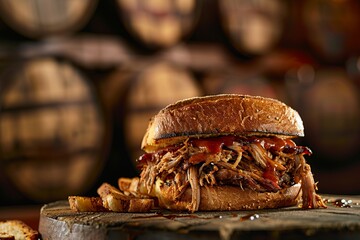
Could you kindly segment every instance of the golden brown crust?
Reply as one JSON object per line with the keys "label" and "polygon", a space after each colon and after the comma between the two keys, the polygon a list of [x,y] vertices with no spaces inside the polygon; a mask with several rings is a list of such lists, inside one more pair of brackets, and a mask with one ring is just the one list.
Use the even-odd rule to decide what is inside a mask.
{"label": "golden brown crust", "polygon": [[[271,208],[277,208],[297,205],[300,199],[300,191],[301,185],[297,184],[291,187],[275,192],[257,192],[250,190],[242,190],[241,188],[233,186],[211,186],[201,187],[199,211],[214,211],[249,210]],[[154,194],[157,195],[159,202],[159,206],[168,209],[182,211],[191,211],[191,190],[189,189],[184,193],[180,199],[176,199],[172,193],[171,189],[160,187],[162,188],[157,188]]]}
{"label": "golden brown crust", "polygon": [[154,204],[154,200],[149,198],[143,199],[132,196],[125,195],[125,194],[115,187],[107,183],[103,183],[97,190],[98,194],[102,199],[103,206],[107,209],[111,211],[118,212],[148,212],[153,208]]}
{"label": "golden brown crust", "polygon": [[101,197],[92,197],[74,196],[69,196],[68,199],[70,207],[73,211],[82,212],[95,212],[108,211],[103,205]]}
{"label": "golden brown crust", "polygon": [[207,187],[202,190],[201,199],[199,210],[207,211],[218,210],[250,210],[255,209],[274,208],[278,208],[297,205],[299,198],[298,200],[300,189],[300,184],[290,187],[277,192],[270,192],[262,193],[249,190],[243,191],[237,187],[227,186]]}
{"label": "golden brown crust", "polygon": [[0,240],[15,240],[15,237],[12,235],[6,233],[0,232]]}
{"label": "golden brown crust", "polygon": [[304,130],[302,121],[298,113],[293,109],[280,101],[273,99],[255,96],[227,94],[198,97],[183,100],[170,105],[163,109],[155,116],[151,120],[142,142],[142,149],[147,152],[151,152],[167,146],[179,143],[190,137],[210,137],[224,135],[237,135],[241,136],[254,135],[275,135],[289,137],[304,136]]}
{"label": "golden brown crust", "polygon": [[39,232],[33,229],[22,221],[20,220],[7,220],[5,221],[0,221],[0,230],[1,234],[6,235],[10,236],[9,237],[13,236],[15,240],[16,239],[35,240],[39,239]]}

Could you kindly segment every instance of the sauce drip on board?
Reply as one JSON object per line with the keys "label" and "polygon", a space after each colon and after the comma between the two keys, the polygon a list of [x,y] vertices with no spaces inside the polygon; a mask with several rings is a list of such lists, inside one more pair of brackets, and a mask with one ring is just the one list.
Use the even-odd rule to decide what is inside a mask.
{"label": "sauce drip on board", "polygon": [[228,216],[225,215],[201,216],[193,214],[166,214],[159,212],[157,212],[153,214],[148,216],[147,215],[143,216],[136,216],[132,218],[135,219],[142,219],[161,218],[165,218],[170,220],[174,220],[182,218],[197,219],[202,219],[206,220],[215,219],[223,219],[225,218],[238,220],[242,222],[243,221],[252,221],[260,218],[260,215],[255,213],[248,214],[243,216],[239,217],[239,215],[234,213]]}
{"label": "sauce drip on board", "polygon": [[353,204],[354,205],[359,205],[358,201],[357,203],[352,203],[354,202],[350,199],[338,198],[340,199],[331,200],[333,199],[324,199],[325,204],[326,203],[329,203],[335,206],[335,207],[346,208],[351,208]]}
{"label": "sauce drip on board", "polygon": [[260,217],[259,215],[255,213],[256,214],[250,214],[240,217],[240,221],[248,221],[246,220],[252,221],[260,218]]}
{"label": "sauce drip on board", "polygon": [[352,204],[352,200],[340,199],[338,199],[334,201],[334,205],[338,207],[348,208],[352,207],[351,204]]}
{"label": "sauce drip on board", "polygon": [[200,216],[192,214],[166,214],[159,212],[149,216],[137,216],[132,218],[135,219],[140,219],[159,218],[165,218],[171,220],[173,220],[181,218],[200,219],[222,219],[223,217],[222,215],[206,216]]}

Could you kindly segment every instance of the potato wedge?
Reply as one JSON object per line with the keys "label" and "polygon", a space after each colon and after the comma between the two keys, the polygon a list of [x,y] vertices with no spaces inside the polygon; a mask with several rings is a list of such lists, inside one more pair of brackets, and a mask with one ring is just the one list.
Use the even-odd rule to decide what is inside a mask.
{"label": "potato wedge", "polygon": [[98,197],[94,197],[74,196],[69,196],[68,199],[70,205],[70,209],[74,211],[81,212],[96,212],[109,211],[103,205],[103,203],[102,198]]}

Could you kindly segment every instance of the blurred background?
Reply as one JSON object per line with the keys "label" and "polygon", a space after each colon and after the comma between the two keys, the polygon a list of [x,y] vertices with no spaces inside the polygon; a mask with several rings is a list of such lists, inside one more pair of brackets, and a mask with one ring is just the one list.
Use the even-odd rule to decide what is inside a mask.
{"label": "blurred background", "polygon": [[314,154],[308,158],[321,193],[342,194],[360,194],[360,124],[360,23],[360,2],[355,0],[108,0],[0,0],[0,206],[43,204],[77,194],[95,196],[97,187],[104,181],[116,184],[118,177],[133,177],[138,174],[134,160],[141,155],[140,143],[150,117],[166,105],[182,98],[221,93],[237,93],[258,95],[276,98],[295,108],[303,118],[306,137],[296,140],[298,144],[309,146]]}

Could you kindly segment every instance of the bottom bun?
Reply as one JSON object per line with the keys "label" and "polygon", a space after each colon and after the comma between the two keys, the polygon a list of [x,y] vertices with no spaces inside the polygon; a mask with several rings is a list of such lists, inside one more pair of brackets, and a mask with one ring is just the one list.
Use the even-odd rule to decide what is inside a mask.
{"label": "bottom bun", "polygon": [[[292,206],[298,204],[300,197],[301,184],[296,184],[288,188],[275,192],[257,192],[249,190],[242,190],[241,188],[232,186],[211,186],[201,187],[200,194],[200,202],[198,210],[201,211],[214,211],[247,210],[270,208],[276,208]],[[173,195],[168,193],[170,191],[161,191],[156,194],[158,198],[160,207],[163,207],[172,210],[176,210],[183,211],[181,210],[191,211],[193,210],[191,206],[192,194],[189,187],[179,199],[174,199]]]}
{"label": "bottom bun", "polygon": [[276,208],[296,205],[299,199],[299,195],[301,184],[296,184],[289,188],[287,188],[277,192],[261,192],[261,193],[249,190],[242,190],[237,187],[227,186],[209,187],[205,187],[201,189],[201,200],[199,210],[207,211],[220,210],[248,210],[255,209],[272,208]]}

